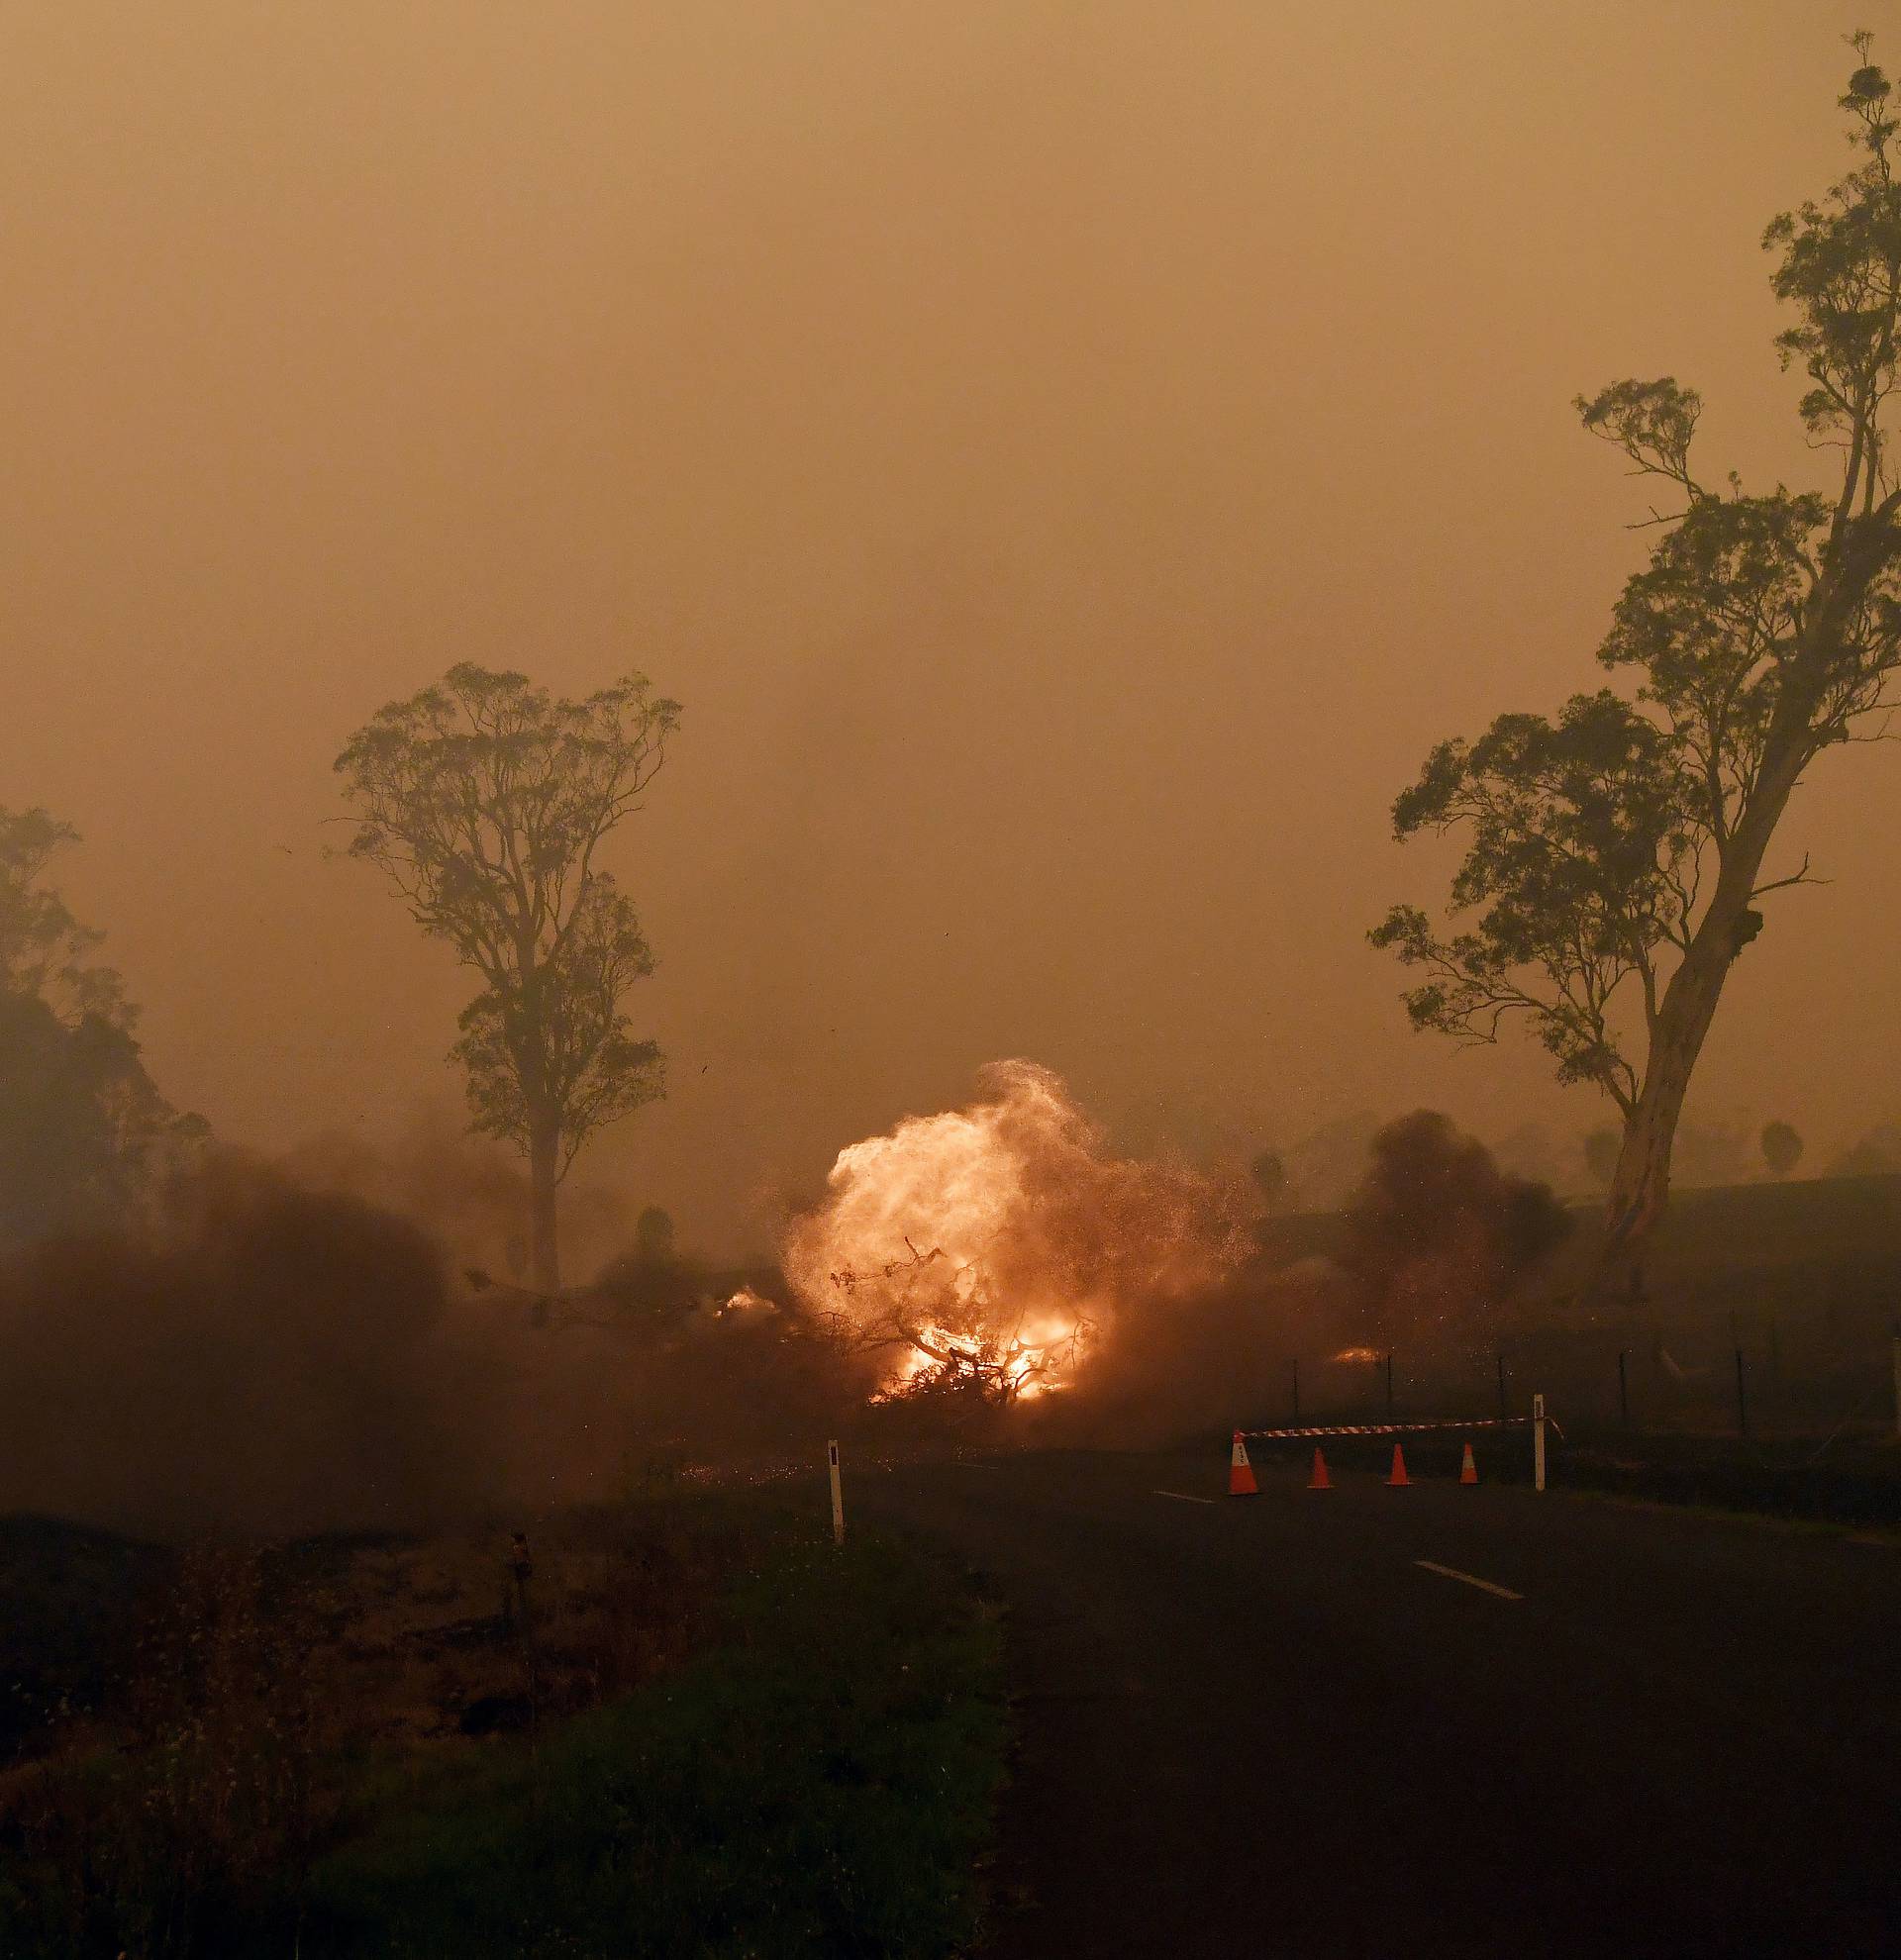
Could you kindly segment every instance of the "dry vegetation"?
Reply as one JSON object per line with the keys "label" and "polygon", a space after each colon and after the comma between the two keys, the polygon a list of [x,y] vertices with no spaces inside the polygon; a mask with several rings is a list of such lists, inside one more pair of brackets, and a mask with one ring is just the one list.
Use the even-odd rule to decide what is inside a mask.
{"label": "dry vegetation", "polygon": [[[515,1951],[587,1951],[585,1917],[565,1922],[549,1871],[567,1860],[594,1879],[627,1864],[627,1846],[537,1832],[573,1795],[589,1723],[620,1722],[614,1747],[585,1757],[590,1777],[650,1752],[653,1714],[708,1696],[705,1734],[679,1738],[686,1756],[726,1765],[729,1804],[744,1805],[795,1770],[759,1738],[781,1718],[748,1705],[743,1683],[812,1617],[776,1607],[762,1621],[744,1602],[760,1585],[859,1624],[866,1681],[908,1671],[894,1654],[909,1639],[956,1637],[972,1603],[902,1555],[894,1566],[816,1556],[810,1531],[768,1501],[681,1495],[550,1516],[533,1532],[526,1575],[512,1533],[501,1528],[412,1539],[324,1539],[277,1547],[221,1546],[94,1564],[68,1600],[17,1629],[13,1658],[39,1670],[39,1705],[0,1780],[0,1918],[9,1954],[187,1956],[300,1941],[303,1953],[477,1952],[466,1931],[437,1946],[431,1929],[493,1916],[465,1906],[497,1858],[513,1872],[525,1914]],[[959,1892],[984,1826],[996,1749],[975,1752],[951,1839],[955,1871],[925,1866],[907,1883]],[[114,1650],[81,1680],[60,1680],[54,1642],[89,1583],[98,1589],[84,1621]],[[713,1860],[706,1879],[738,1890],[719,1907],[695,1895],[669,1909],[742,1920],[776,1909],[752,1895],[769,1874]],[[690,1796],[634,1829],[648,1856],[678,1857],[670,1837],[706,1831]],[[965,1655],[942,1700],[960,1718],[989,1695],[987,1646]],[[931,1599],[927,1616],[887,1611],[921,1583]],[[492,1828],[502,1849],[474,1858],[467,1844]],[[656,1951],[697,1951],[662,1925]],[[792,1735],[800,1700],[774,1694]],[[816,1668],[801,1693],[824,1694],[829,1675]],[[824,1951],[789,1939],[756,1951]],[[410,1852],[419,1839],[438,1847],[417,1866]]]}

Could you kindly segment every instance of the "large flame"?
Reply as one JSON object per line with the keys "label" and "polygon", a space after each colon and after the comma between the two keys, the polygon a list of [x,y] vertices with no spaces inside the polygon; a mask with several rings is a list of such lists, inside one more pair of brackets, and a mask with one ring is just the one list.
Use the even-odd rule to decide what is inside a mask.
{"label": "large flame", "polygon": [[848,1340],[888,1356],[881,1392],[890,1396],[937,1384],[968,1383],[1001,1401],[1040,1395],[1067,1384],[1118,1316],[1137,1303],[1209,1285],[1230,1268],[1246,1247],[1241,1215],[1227,1190],[1183,1167],[1116,1158],[1051,1071],[1019,1059],[986,1070],[983,1096],[964,1109],[912,1119],[840,1152],[821,1205],[791,1224],[783,1249],[784,1270],[804,1302]]}

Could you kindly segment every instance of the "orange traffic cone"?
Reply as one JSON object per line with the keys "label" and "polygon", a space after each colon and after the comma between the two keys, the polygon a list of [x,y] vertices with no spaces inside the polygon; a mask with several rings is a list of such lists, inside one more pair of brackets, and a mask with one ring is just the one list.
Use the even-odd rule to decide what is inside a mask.
{"label": "orange traffic cone", "polygon": [[1472,1445],[1468,1440],[1464,1446],[1463,1455],[1459,1479],[1461,1485],[1477,1485],[1478,1481]]}
{"label": "orange traffic cone", "polygon": [[1317,1446],[1314,1452],[1313,1470],[1308,1490],[1331,1490],[1332,1486],[1328,1470],[1321,1449]]}
{"label": "orange traffic cone", "polygon": [[1229,1496],[1251,1495],[1258,1494],[1256,1481],[1248,1457],[1242,1432],[1234,1431],[1229,1489]]}
{"label": "orange traffic cone", "polygon": [[1386,1482],[1390,1487],[1410,1487],[1410,1480],[1407,1474],[1401,1446],[1396,1442],[1393,1449],[1392,1466]]}

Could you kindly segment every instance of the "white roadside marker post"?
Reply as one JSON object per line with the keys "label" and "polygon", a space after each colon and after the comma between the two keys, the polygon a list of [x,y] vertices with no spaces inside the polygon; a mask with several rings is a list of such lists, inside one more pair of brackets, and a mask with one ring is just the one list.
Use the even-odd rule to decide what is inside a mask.
{"label": "white roadside marker post", "polygon": [[1534,1468],[1535,1490],[1542,1493],[1546,1488],[1546,1473],[1547,1465],[1545,1397],[1541,1394],[1535,1394],[1533,1399],[1534,1430]]}
{"label": "white roadside marker post", "polygon": [[834,1538],[836,1545],[843,1546],[845,1529],[840,1463],[840,1448],[837,1439],[828,1442],[828,1453]]}

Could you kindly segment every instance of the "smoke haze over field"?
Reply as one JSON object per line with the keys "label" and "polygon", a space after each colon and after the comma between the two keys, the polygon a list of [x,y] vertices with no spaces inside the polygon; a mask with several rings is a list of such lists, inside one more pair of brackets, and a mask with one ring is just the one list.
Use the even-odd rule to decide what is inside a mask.
{"label": "smoke haze over field", "polygon": [[[516,1208],[462,1149],[418,1138],[392,1161],[312,1149],[281,1165],[221,1148],[167,1182],[150,1218],[0,1252],[0,1512],[50,1513],[138,1531],[294,1534],[323,1529],[399,1529],[622,1493],[658,1463],[797,1454],[862,1403],[872,1384],[866,1363],[817,1342],[788,1340],[785,1321],[766,1308],[718,1318],[694,1303],[695,1273],[680,1274],[662,1313],[613,1319],[604,1299],[539,1326],[524,1295],[505,1287],[473,1294],[450,1276],[450,1255],[502,1229]],[[429,1226],[362,1194],[369,1190],[407,1204]]]}
{"label": "smoke haze over field", "polygon": [[1371,1140],[1371,1162],[1347,1211],[1344,1262],[1369,1305],[1360,1332],[1385,1347],[1401,1336],[1419,1343],[1493,1336],[1513,1292],[1567,1236],[1574,1222],[1545,1185],[1504,1174],[1478,1139],[1460,1135],[1445,1115],[1420,1110],[1384,1126]]}
{"label": "smoke haze over field", "polygon": [[[1122,1134],[1237,1149],[1425,1103],[1495,1138],[1533,1120],[1572,1137],[1606,1115],[1525,1043],[1476,1060],[1408,1033],[1394,970],[1361,936],[1391,899],[1436,894],[1445,862],[1390,846],[1387,810],[1433,738],[1587,686],[1611,600],[1644,549],[1641,494],[1576,427],[1569,396],[1618,375],[1674,372],[1705,391],[1709,449],[1755,480],[1812,480],[1773,352],[1760,227],[1847,165],[1832,117],[1845,55],[1813,0],[1590,5],[963,0],[927,8],[558,3],[535,9],[177,0],[161,9],[13,8],[0,23],[0,164],[7,176],[5,622],[0,802],[49,805],[86,836],[59,878],[129,979],[153,1078],[227,1136],[275,1152],[336,1129],[387,1145],[421,1103],[454,1093],[442,1061],[471,983],[367,875],[320,854],[339,807],[330,760],[368,714],[466,657],[581,693],[637,661],[687,711],[668,765],[609,853],[660,960],[630,1006],[671,1057],[670,1099],[602,1139],[581,1174],[671,1210],[709,1249],[757,1245],[766,1187],[816,1188],[840,1145],[957,1102],[982,1062],[1032,1053]],[[1833,885],[1785,895],[1726,998],[1693,1110],[1792,1120],[1824,1163],[1901,1102],[1886,1076],[1901,976],[1885,753],[1830,754],[1788,825]]]}
{"label": "smoke haze over field", "polygon": [[265,1165],[233,1153],[218,1153],[174,1183],[152,1227],[50,1240],[0,1263],[0,1334],[9,1361],[0,1382],[0,1422],[10,1440],[0,1474],[0,1511],[48,1512],[134,1528],[224,1527],[264,1531],[405,1524],[447,1510],[464,1513],[500,1494],[504,1469],[501,1382],[490,1358],[451,1338],[441,1251],[417,1225],[354,1198],[305,1191]]}

